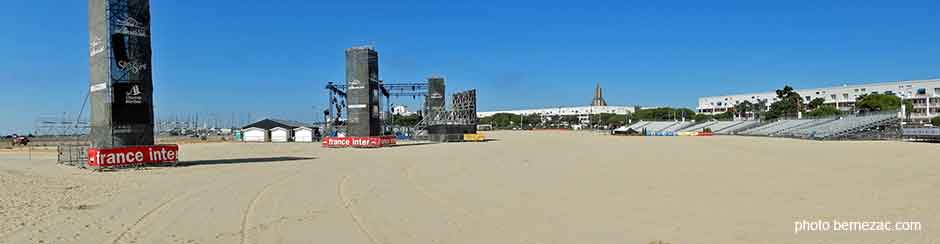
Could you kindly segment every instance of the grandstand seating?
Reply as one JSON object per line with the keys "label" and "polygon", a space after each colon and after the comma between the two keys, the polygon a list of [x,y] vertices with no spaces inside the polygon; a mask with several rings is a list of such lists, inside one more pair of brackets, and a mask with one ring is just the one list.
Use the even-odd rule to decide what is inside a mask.
{"label": "grandstand seating", "polygon": [[641,132],[645,130],[652,133],[659,132],[675,132],[688,126],[692,125],[692,122],[670,121],[640,121],[629,126],[626,128],[632,129],[636,131]]}
{"label": "grandstand seating", "polygon": [[733,134],[763,136],[780,136],[813,139],[831,139],[846,138],[861,132],[871,132],[870,129],[899,121],[897,115],[891,112],[862,116],[851,115],[842,117],[816,118],[810,119],[784,119],[762,124],[757,121],[710,121],[701,123],[673,121],[641,121],[625,127],[640,132],[645,132],[651,135],[673,135],[677,132],[697,132],[708,128],[716,134]]}
{"label": "grandstand seating", "polygon": [[659,132],[676,132],[682,129],[690,126],[694,124],[694,122],[688,121],[683,121],[681,122],[677,122],[674,124],[670,126],[663,129],[659,130]]}
{"label": "grandstand seating", "polygon": [[776,133],[790,128],[799,127],[806,124],[814,122],[813,120],[779,120],[774,122],[756,127],[742,132],[741,134],[747,135],[768,136],[772,136],[776,135]]}
{"label": "grandstand seating", "polygon": [[718,122],[714,124],[707,127],[705,128],[709,128],[712,132],[720,131],[740,123],[740,121],[718,121]]}
{"label": "grandstand seating", "polygon": [[682,132],[700,132],[705,128],[715,124],[719,122],[717,121],[707,121],[702,123],[701,123],[690,126],[680,130],[678,131]]}
{"label": "grandstand seating", "polygon": [[806,134],[804,129],[809,128],[823,124],[831,122],[840,118],[836,117],[831,117],[833,118],[813,119],[806,119],[809,121],[801,125],[788,128],[782,130],[777,132],[776,136],[798,137],[802,137]]}
{"label": "grandstand seating", "polygon": [[651,122],[644,121],[640,121],[629,126],[628,129],[631,129],[637,131],[641,131],[641,127],[642,128],[650,123]]}
{"label": "grandstand seating", "polygon": [[744,130],[752,127],[758,124],[759,124],[759,122],[754,120],[750,120],[748,121],[740,121],[737,123],[733,125],[724,128],[720,130],[713,130],[714,133],[719,134],[734,134],[742,130]]}
{"label": "grandstand seating", "polygon": [[825,123],[810,127],[801,129],[803,139],[804,138],[819,139],[831,139],[843,135],[859,131],[864,129],[897,121],[897,115],[890,113],[884,113],[886,114],[881,114],[866,116],[850,116],[827,123]]}
{"label": "grandstand seating", "polygon": [[888,123],[898,120],[895,113],[883,113],[881,114],[862,116],[856,116],[852,115],[839,118],[838,117],[811,119],[787,120],[780,120],[752,128],[739,133],[744,135],[767,136],[781,136],[814,139],[834,139],[838,137]]}
{"label": "grandstand seating", "polygon": [[653,121],[655,122],[651,122],[642,128],[650,132],[656,132],[660,131],[677,123],[676,121]]}

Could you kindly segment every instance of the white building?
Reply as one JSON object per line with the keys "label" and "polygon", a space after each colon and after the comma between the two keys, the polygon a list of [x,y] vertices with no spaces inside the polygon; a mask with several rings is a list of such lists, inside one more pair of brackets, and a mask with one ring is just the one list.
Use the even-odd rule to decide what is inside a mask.
{"label": "white building", "polygon": [[478,117],[488,117],[500,113],[505,113],[517,115],[540,115],[544,117],[553,116],[578,116],[581,122],[585,123],[589,122],[590,116],[605,113],[609,113],[621,115],[626,115],[635,112],[635,108],[627,106],[581,106],[579,107],[563,107],[551,108],[533,109],[511,110],[480,112],[477,113]]}
{"label": "white building", "polygon": [[[894,94],[906,100],[910,100],[914,104],[914,108],[911,112],[912,118],[919,119],[929,118],[940,115],[940,78],[931,80],[917,80],[873,83],[806,89],[795,89],[804,99],[806,103],[816,98],[821,98],[825,100],[825,104],[830,104],[840,109],[847,110],[854,108],[857,97],[864,94]],[[711,115],[723,113],[729,111],[737,104],[746,101],[753,103],[758,103],[762,100],[766,101],[767,106],[778,100],[774,91],[769,92],[751,93],[703,97],[699,98],[698,112]]]}
{"label": "white building", "polygon": [[578,116],[581,123],[589,123],[591,115],[595,115],[607,113],[622,115],[630,114],[635,112],[635,107],[627,106],[608,106],[606,101],[603,97],[603,93],[599,83],[595,89],[593,98],[590,106],[564,107],[560,107],[533,109],[511,110],[480,112],[477,113],[478,118],[487,117],[500,113],[505,113],[517,115],[540,115],[544,117],[555,116]]}
{"label": "white building", "polygon": [[409,111],[408,107],[403,105],[396,105],[392,107],[392,114],[394,115],[409,116],[415,114],[415,112],[413,112]]}

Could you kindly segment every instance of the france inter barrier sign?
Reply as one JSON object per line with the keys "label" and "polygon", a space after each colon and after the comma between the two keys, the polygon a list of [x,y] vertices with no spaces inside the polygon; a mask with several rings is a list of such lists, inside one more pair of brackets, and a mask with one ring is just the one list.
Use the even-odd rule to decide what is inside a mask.
{"label": "france inter barrier sign", "polygon": [[88,166],[99,168],[116,168],[132,166],[140,166],[153,164],[170,163],[178,162],[179,150],[178,145],[157,145],[153,146],[139,146],[106,148],[89,148],[87,153],[88,159]]}
{"label": "france inter barrier sign", "polygon": [[325,137],[322,142],[322,147],[333,148],[343,148],[347,147],[362,148],[376,148],[396,144],[396,138],[393,136],[376,136],[372,137]]}

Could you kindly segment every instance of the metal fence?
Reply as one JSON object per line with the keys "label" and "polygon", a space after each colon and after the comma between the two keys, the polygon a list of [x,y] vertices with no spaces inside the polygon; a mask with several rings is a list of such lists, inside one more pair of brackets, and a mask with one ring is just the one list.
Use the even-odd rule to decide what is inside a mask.
{"label": "metal fence", "polygon": [[88,153],[89,146],[85,145],[63,145],[57,145],[57,163],[81,168],[88,168],[87,164],[88,160],[87,151]]}

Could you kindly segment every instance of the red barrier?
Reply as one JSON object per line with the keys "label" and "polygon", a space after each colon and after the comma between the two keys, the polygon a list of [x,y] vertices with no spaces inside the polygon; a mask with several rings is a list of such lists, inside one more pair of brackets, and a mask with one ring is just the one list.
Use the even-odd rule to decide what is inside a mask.
{"label": "red barrier", "polygon": [[353,147],[360,148],[376,148],[396,144],[396,138],[393,136],[380,136],[378,137],[325,137],[322,142],[322,147],[335,148]]}
{"label": "red barrier", "polygon": [[178,145],[156,145],[154,146],[139,146],[111,148],[89,148],[87,153],[88,159],[88,166],[95,167],[120,167],[134,165],[141,165],[162,163],[177,162],[179,149]]}

